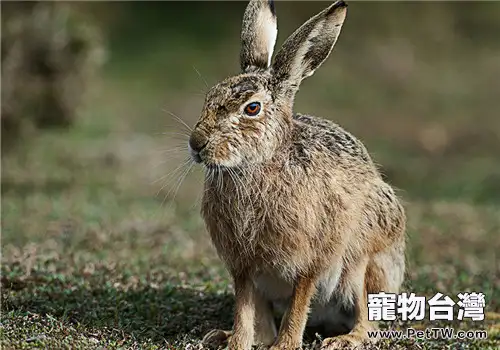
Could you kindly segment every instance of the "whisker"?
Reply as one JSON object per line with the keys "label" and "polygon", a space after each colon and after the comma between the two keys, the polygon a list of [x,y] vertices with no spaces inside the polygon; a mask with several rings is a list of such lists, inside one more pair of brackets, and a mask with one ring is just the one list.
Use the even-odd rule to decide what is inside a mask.
{"label": "whisker", "polygon": [[224,190],[224,174],[225,174],[223,170],[222,169],[220,170],[221,174],[221,190]]}
{"label": "whisker", "polygon": [[201,78],[205,85],[208,90],[209,86],[207,82],[203,77],[199,71],[198,71],[194,65],[193,64],[193,68],[196,72],[200,78]]}
{"label": "whisker", "polygon": [[244,174],[244,178],[246,179],[250,179],[251,180],[245,182],[245,184],[243,184],[243,182],[240,178],[240,182],[245,192],[246,192],[247,202],[251,209],[250,214],[246,221],[245,226],[248,226],[253,219],[255,218],[256,212],[253,198],[251,195],[252,192],[255,191],[254,186],[254,184],[251,178],[253,175],[250,170],[246,169],[247,168],[243,168],[239,170]]}
{"label": "whisker", "polygon": [[178,132],[160,132],[162,133],[157,133],[154,135],[170,135],[181,136],[185,137],[189,139],[190,135],[190,134]]}
{"label": "whisker", "polygon": [[[163,197],[161,204],[161,207],[163,207],[167,198],[168,198],[170,194],[174,188],[174,187],[176,188],[175,184],[174,186],[170,187],[170,188],[167,192]],[[177,181],[178,183],[183,176],[181,175],[184,174],[186,170],[187,165],[187,163],[179,173],[177,177]],[[165,187],[164,185],[162,188]],[[170,203],[172,203],[171,201]]]}
{"label": "whisker", "polygon": [[[180,140],[176,139],[175,142],[164,144],[162,146],[155,149],[152,151],[159,152],[171,150],[176,150],[183,149],[187,151],[188,149],[188,142],[185,141],[187,140]],[[167,147],[169,148],[164,148]]]}
{"label": "whisker", "polygon": [[[195,162],[191,162],[187,168],[188,169],[184,170],[179,178],[177,186],[175,188],[172,199],[170,201],[171,205],[173,203],[180,187],[183,182],[193,167],[194,163]],[[165,196],[163,201],[162,204],[163,206],[163,203],[170,194],[171,192],[170,190]]]}
{"label": "whisker", "polygon": [[217,187],[219,191],[221,191],[223,190],[222,185],[222,180],[221,176],[220,165],[217,165]]}
{"label": "whisker", "polygon": [[171,112],[165,109],[163,109],[161,110],[169,114],[173,117],[179,122],[183,125],[191,132],[193,131],[192,127],[191,127],[183,120],[178,116]]}
{"label": "whisker", "polygon": [[238,209],[240,209],[243,201],[242,195],[239,188],[241,183],[241,179],[238,178],[238,176],[234,170],[230,168],[228,168],[228,172],[233,182],[235,191],[236,193],[236,198],[237,202],[236,205]]}
{"label": "whisker", "polygon": [[[154,184],[160,181],[167,179],[180,169],[185,166],[188,165],[191,160],[190,158],[186,158],[183,163],[178,166],[172,171],[163,176],[158,179],[153,181],[152,184]],[[157,196],[161,191],[166,185],[166,184],[162,186],[162,188],[158,191]]]}
{"label": "whisker", "polygon": [[211,184],[214,179],[214,173],[212,169],[208,168],[206,168],[207,171],[209,176],[208,179],[208,183]]}
{"label": "whisker", "polygon": [[171,147],[166,148],[164,147],[165,145],[160,148],[156,148],[155,152],[160,152],[172,150],[188,150],[188,143],[183,141],[176,144],[171,145]]}
{"label": "whisker", "polygon": [[[171,155],[173,156],[168,156],[163,159],[160,161],[156,162],[156,164],[152,165],[153,167],[153,169],[155,169],[160,166],[172,161],[175,161],[177,164],[177,159],[179,159],[175,156],[181,156],[179,155]],[[157,181],[156,179],[155,181]]]}
{"label": "whisker", "polygon": [[202,191],[199,191],[197,197],[193,203],[190,207],[189,209],[190,211],[193,210],[196,205],[201,204],[202,197],[207,190],[205,184],[206,186],[206,177],[205,177]]}
{"label": "whisker", "polygon": [[[158,166],[166,164],[171,164],[171,166],[175,166],[187,158],[182,156],[184,155],[183,154],[177,153],[173,154],[169,154],[162,156],[161,155],[161,159],[157,159],[150,165],[152,166],[156,169]],[[164,175],[161,176],[165,176],[165,173]]]}
{"label": "whisker", "polygon": [[180,152],[184,153],[182,154],[187,154],[188,152],[188,147],[180,146],[177,147],[165,149],[159,149],[155,151],[156,153],[163,154],[168,153],[166,154],[172,155],[181,154]]}
{"label": "whisker", "polygon": [[201,90],[197,92],[190,92],[190,94],[192,94],[196,96],[204,97],[206,96],[206,92],[202,90]]}

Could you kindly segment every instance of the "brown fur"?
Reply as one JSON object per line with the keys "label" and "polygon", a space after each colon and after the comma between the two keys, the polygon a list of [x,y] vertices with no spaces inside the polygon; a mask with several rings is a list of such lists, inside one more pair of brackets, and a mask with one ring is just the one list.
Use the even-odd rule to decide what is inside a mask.
{"label": "brown fur", "polygon": [[[308,76],[326,59],[338,37],[346,12],[346,4],[338,1],[308,21],[285,42],[272,67],[264,68],[262,45],[257,45],[254,56],[248,54],[249,46],[242,48],[242,68],[246,73],[227,79],[213,87],[208,93],[203,111],[190,139],[190,148],[194,159],[206,167],[205,189],[202,204],[202,214],[214,245],[234,279],[236,304],[233,332],[213,331],[203,339],[208,343],[228,337],[230,349],[249,349],[253,343],[274,344],[272,349],[292,349],[300,347],[305,325],[324,327],[326,335],[349,333],[324,340],[324,348],[333,349],[346,345],[358,345],[367,338],[366,330],[372,327],[368,321],[366,305],[367,293],[380,291],[397,292],[403,279],[405,214],[392,188],[384,182],[362,143],[335,123],[317,117],[292,114],[293,99],[301,81]],[[269,42],[266,32],[250,24],[252,17],[273,19],[268,2],[252,0],[245,14],[242,38],[254,37],[250,42]],[[260,102],[262,109],[257,116],[245,116],[244,107],[250,102]],[[283,316],[277,338],[272,315],[272,310]]]}

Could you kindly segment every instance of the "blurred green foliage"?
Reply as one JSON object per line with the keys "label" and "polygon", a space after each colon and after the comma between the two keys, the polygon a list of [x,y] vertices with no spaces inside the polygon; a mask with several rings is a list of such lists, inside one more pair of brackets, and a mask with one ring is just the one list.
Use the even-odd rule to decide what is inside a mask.
{"label": "blurred green foliage", "polygon": [[[351,2],[342,34],[331,56],[314,76],[304,82],[296,101],[296,111],[314,114],[334,120],[362,139],[391,183],[400,188],[404,197],[410,199],[448,199],[498,203],[500,199],[500,119],[498,113],[500,106],[500,42],[496,39],[500,28],[500,2]],[[85,105],[78,112],[81,117],[71,132],[59,134],[77,147],[111,138],[122,140],[144,138],[168,147],[179,141],[172,136],[156,137],[163,132],[179,132],[182,128],[163,109],[176,114],[193,126],[202,107],[204,91],[226,76],[238,73],[240,23],[246,3],[241,1],[161,2],[136,1],[132,2],[67,2],[59,5],[70,8],[83,24],[97,25],[106,41],[108,56],[100,81],[93,81]],[[278,1],[276,5],[279,25],[277,50],[289,34],[312,15],[326,6],[326,2]],[[29,158],[30,149],[41,146],[29,136],[23,139],[22,149],[7,162]],[[177,160],[167,159],[159,169],[166,173],[177,166]],[[16,101],[24,108],[31,92],[20,84],[23,98]],[[182,188],[187,198],[196,198],[197,188]],[[185,151],[177,149],[174,153],[183,158]],[[4,132],[2,139],[10,136]],[[138,148],[137,153],[146,151]]]}
{"label": "blurred green foliage", "polygon": [[73,123],[87,86],[103,59],[103,50],[99,30],[82,18],[65,3],[35,2],[2,2],[2,49],[1,53],[2,67],[2,146],[9,147],[23,139],[33,137],[35,130],[40,128],[68,126]]}
{"label": "blurred green foliage", "polygon": [[[487,201],[500,199],[500,168],[497,159],[500,152],[500,120],[497,116],[500,108],[500,42],[497,34],[500,30],[500,2],[351,2],[342,34],[331,56],[315,75],[304,82],[296,103],[296,111],[315,114],[335,120],[363,139],[395,185],[420,198],[447,197]],[[110,79],[122,82],[122,91],[129,91],[144,109],[137,105],[137,113],[141,115],[138,127],[147,130],[164,127],[159,119],[166,118],[157,111],[164,104],[174,112],[183,111],[181,117],[194,125],[202,103],[192,95],[206,91],[203,80],[210,86],[226,76],[238,73],[239,31],[245,2],[142,2],[86,4],[101,23],[109,38],[111,58],[106,69]],[[280,1],[276,4],[279,27],[277,49],[288,35],[313,14],[326,6],[326,2]]]}

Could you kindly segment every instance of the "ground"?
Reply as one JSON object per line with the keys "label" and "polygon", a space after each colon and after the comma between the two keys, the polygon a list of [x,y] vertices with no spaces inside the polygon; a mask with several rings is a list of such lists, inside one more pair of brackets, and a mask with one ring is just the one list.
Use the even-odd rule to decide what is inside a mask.
{"label": "ground", "polygon": [[[40,348],[195,349],[203,334],[214,328],[230,329],[232,322],[233,291],[228,275],[214,252],[200,217],[201,169],[180,166],[187,157],[186,128],[169,113],[179,116],[193,126],[202,105],[201,89],[237,70],[237,62],[230,66],[223,60],[210,61],[200,58],[211,49],[207,46],[196,51],[188,46],[184,51],[149,52],[137,61],[131,48],[128,64],[115,63],[96,86],[76,125],[69,130],[57,130],[20,142],[18,149],[2,156],[2,190],[1,344],[4,349]],[[404,290],[429,297],[440,291],[455,299],[458,292],[477,291],[486,294],[486,320],[481,322],[408,322],[382,323],[383,328],[449,327],[488,330],[488,339],[471,341],[445,340],[385,340],[373,346],[379,349],[498,349],[500,345],[500,181],[498,133],[498,79],[491,79],[500,69],[492,55],[475,51],[475,70],[470,70],[470,59],[451,48],[438,58],[415,54],[405,61],[408,47],[393,39],[377,47],[354,48],[347,32],[327,66],[305,83],[297,99],[297,112],[312,113],[336,120],[364,141],[390,183],[394,184],[404,200],[408,218],[408,267]],[[390,57],[397,57],[402,65],[384,65]],[[237,58],[238,46],[233,45],[230,54]],[[376,69],[365,63],[368,56]],[[305,344],[313,349],[315,342]],[[237,44],[237,35],[231,38]]]}

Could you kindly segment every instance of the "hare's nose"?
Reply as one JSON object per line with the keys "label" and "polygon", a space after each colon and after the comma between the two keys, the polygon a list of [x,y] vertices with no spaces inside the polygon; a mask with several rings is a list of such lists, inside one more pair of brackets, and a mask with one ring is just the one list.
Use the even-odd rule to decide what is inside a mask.
{"label": "hare's nose", "polygon": [[192,132],[192,133],[189,140],[189,145],[191,149],[191,150],[197,153],[201,152],[206,146],[208,142],[208,138],[204,136],[202,132],[196,130]]}
{"label": "hare's nose", "polygon": [[201,132],[197,131],[193,131],[193,132],[190,137],[188,144],[191,156],[196,163],[201,163],[202,159],[200,155],[200,152],[205,148],[208,143],[208,138],[205,137]]}

